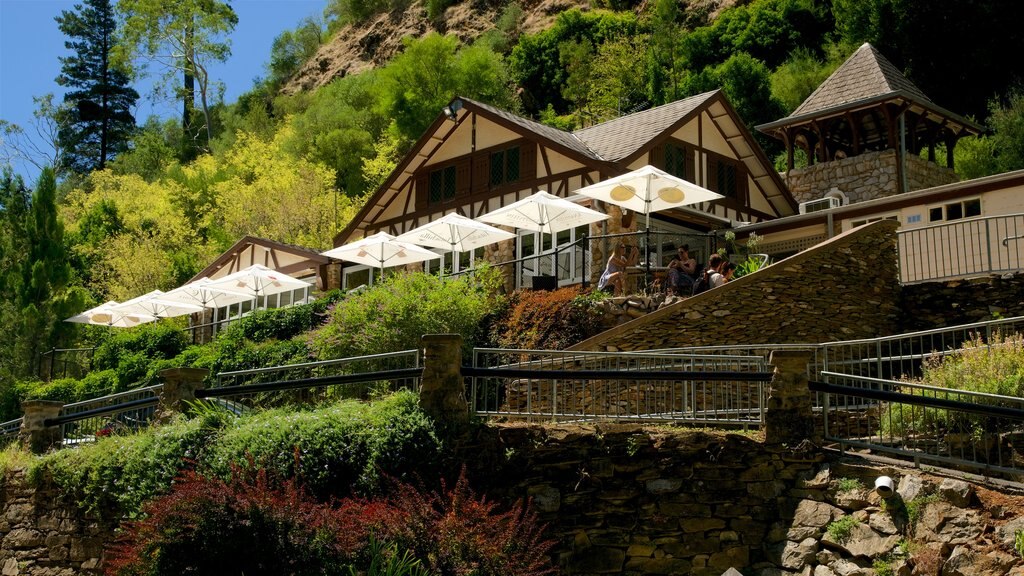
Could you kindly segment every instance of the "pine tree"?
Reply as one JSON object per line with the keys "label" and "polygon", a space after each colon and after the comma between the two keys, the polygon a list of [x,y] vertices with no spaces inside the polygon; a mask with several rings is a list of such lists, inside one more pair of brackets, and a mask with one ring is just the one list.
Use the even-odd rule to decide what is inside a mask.
{"label": "pine tree", "polygon": [[59,139],[66,152],[66,165],[75,172],[82,173],[104,168],[109,160],[126,149],[136,122],[131,111],[139,95],[129,84],[129,77],[124,71],[112,65],[111,54],[117,40],[114,12],[111,0],[84,0],[83,4],[75,5],[74,11],[63,11],[56,19],[60,30],[71,39],[64,44],[74,55],[60,58],[62,68],[56,82],[71,89],[63,96],[70,113],[69,121],[60,130]]}

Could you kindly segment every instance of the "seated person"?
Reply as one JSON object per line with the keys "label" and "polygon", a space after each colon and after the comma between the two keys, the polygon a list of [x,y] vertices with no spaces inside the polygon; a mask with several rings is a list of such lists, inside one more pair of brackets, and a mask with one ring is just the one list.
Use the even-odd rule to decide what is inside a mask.
{"label": "seated person", "polygon": [[628,266],[634,266],[639,260],[639,249],[633,246],[628,257],[624,254],[626,249],[624,244],[620,243],[615,248],[608,261],[607,265],[598,282],[597,289],[606,291],[611,286],[612,292],[615,296],[622,295],[625,291],[625,286],[626,270]]}
{"label": "seated person", "polygon": [[678,250],[676,256],[673,257],[668,266],[668,290],[670,294],[681,295],[687,296],[691,294],[694,277],[696,273],[697,264],[695,260],[689,256],[688,249],[688,245],[681,245]]}

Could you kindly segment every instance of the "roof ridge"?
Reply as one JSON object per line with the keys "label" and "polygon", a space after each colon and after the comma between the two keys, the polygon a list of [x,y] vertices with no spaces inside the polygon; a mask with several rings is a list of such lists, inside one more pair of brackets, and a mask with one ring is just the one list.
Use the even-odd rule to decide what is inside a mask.
{"label": "roof ridge", "polygon": [[689,96],[653,107],[628,114],[626,114],[583,128],[571,132],[574,136],[578,132],[582,132],[600,127],[625,119],[648,113],[652,113],[670,106],[674,106],[684,102],[700,98],[706,98],[716,92],[722,90],[720,88]]}

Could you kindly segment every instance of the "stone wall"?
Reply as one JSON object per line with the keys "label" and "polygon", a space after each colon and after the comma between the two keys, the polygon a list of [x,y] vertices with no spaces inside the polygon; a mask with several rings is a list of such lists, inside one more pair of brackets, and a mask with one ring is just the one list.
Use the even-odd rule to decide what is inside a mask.
{"label": "stone wall", "polygon": [[[798,202],[820,199],[834,187],[845,193],[850,203],[854,203],[897,194],[899,189],[896,150],[887,150],[878,152],[869,152],[853,157],[818,164],[780,174]],[[958,178],[952,170],[912,155],[907,155],[907,183],[910,191],[956,182]]]}
{"label": "stone wall", "polygon": [[907,285],[902,287],[901,297],[903,314],[901,320],[902,332],[906,332],[951,326],[990,320],[1000,317],[1024,316],[1024,273],[996,275],[968,279]]}
{"label": "stone wall", "polygon": [[37,489],[29,485],[22,471],[7,472],[0,490],[0,573],[4,576],[63,576],[75,574],[103,574],[99,568],[104,545],[112,540],[115,527],[102,524],[81,513],[72,503],[65,500],[53,489]]}
{"label": "stone wall", "polygon": [[[1012,533],[1024,520],[1014,515],[1023,498],[988,500],[991,491],[958,480],[928,477],[911,470],[882,466],[854,458],[825,460],[821,451],[778,450],[743,435],[644,429],[635,425],[557,426],[521,426],[488,427],[468,446],[473,484],[491,495],[512,499],[529,497],[557,543],[553,551],[563,574],[684,574],[694,576],[718,576],[731,567],[756,576],[871,574],[874,561],[892,558],[894,574],[910,574],[911,557],[897,558],[900,539],[913,540],[922,552],[918,564],[927,555],[959,576],[1024,574],[1012,548]],[[900,497],[884,505],[870,486],[883,474],[898,481]],[[846,515],[856,519],[850,540],[839,541],[828,534],[828,525]],[[917,500],[920,523],[912,526],[901,506]],[[975,572],[962,568],[973,561]]]}
{"label": "stone wall", "polygon": [[663,308],[573,346],[575,350],[631,351],[705,345],[779,343],[812,343],[873,337],[895,333],[899,315],[898,303],[899,289],[896,261],[896,221],[879,221],[847,232],[819,245],[720,287]]}

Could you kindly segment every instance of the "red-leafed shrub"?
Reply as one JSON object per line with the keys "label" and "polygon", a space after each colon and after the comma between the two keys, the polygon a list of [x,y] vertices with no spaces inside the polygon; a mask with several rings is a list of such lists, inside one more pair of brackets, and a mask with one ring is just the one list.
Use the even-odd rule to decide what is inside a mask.
{"label": "red-leafed shrub", "polygon": [[144,520],[127,523],[122,538],[111,548],[106,573],[112,576],[180,576],[184,574],[207,574],[248,576],[383,573],[405,576],[538,576],[554,572],[547,554],[554,542],[544,540],[534,513],[527,507],[506,512],[476,495],[470,490],[463,474],[453,487],[433,494],[396,481],[392,496],[373,500],[348,498],[334,505],[317,502],[292,480],[272,483],[263,470],[247,476],[237,469],[229,482],[184,471],[169,493],[146,504]]}
{"label": "red-leafed shrub", "polygon": [[404,485],[391,496],[391,504],[402,513],[388,517],[389,521],[403,517],[402,524],[388,526],[388,539],[412,551],[432,573],[450,576],[470,574],[482,576],[541,575],[555,572],[547,554],[555,542],[545,539],[535,513],[528,504],[518,509],[502,511],[498,505],[478,496],[470,489],[464,471],[450,490],[443,486],[439,493],[429,493]]}
{"label": "red-leafed shrub", "polygon": [[601,331],[601,313],[595,304],[603,298],[602,294],[582,291],[577,285],[552,291],[526,290],[517,292],[511,297],[507,313],[504,317],[497,319],[492,329],[492,338],[500,347],[520,349],[563,349],[595,335]]}

